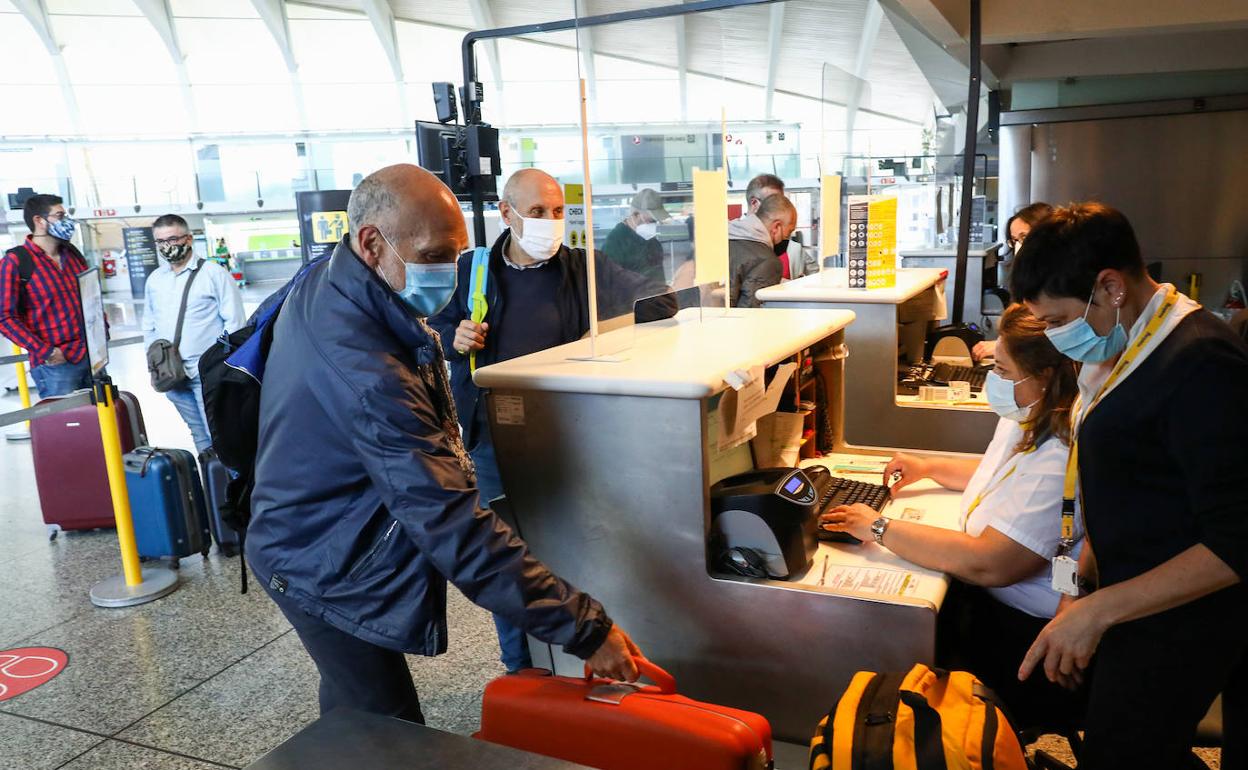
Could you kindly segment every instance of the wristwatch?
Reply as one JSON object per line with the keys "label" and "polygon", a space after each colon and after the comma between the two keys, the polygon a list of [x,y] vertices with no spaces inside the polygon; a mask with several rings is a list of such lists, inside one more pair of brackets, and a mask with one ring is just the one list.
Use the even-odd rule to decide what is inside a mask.
{"label": "wristwatch", "polygon": [[888,518],[881,516],[872,523],[870,528],[876,543],[883,546],[883,538],[890,522]]}

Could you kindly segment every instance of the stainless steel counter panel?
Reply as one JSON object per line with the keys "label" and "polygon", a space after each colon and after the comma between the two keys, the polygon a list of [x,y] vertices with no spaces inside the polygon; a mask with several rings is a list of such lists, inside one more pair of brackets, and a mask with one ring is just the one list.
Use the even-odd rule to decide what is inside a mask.
{"label": "stainless steel counter panel", "polygon": [[[973,248],[968,255],[963,318],[964,322],[980,324],[982,316],[983,277],[985,270],[995,269],[998,259],[996,245],[980,246],[972,244]],[[956,271],[956,250],[951,247],[938,249],[900,250],[902,268],[935,268],[948,271],[946,302],[948,317],[944,323],[952,323],[954,294],[953,288]]]}
{"label": "stainless steel counter panel", "polygon": [[[770,720],[777,739],[805,743],[857,669],[896,670],[932,660],[936,609],[930,602],[914,599],[873,600],[779,582],[711,578],[706,562],[710,480],[706,449],[707,400],[556,392],[497,388],[490,398],[522,397],[524,424],[499,424],[493,407],[489,416],[502,477],[523,537],[555,572],[595,596],[653,660],[671,672],[685,695],[763,713]],[[559,674],[578,675],[582,665],[559,652],[554,663]],[[535,664],[544,665],[546,646],[533,642]]]}
{"label": "stainless steel counter panel", "polygon": [[856,319],[844,332],[849,355],[845,362],[843,424],[843,445],[852,448],[882,447],[982,454],[990,441],[999,418],[989,410],[896,403],[897,349],[897,304],[766,301],[765,307],[798,308],[847,308],[855,311]]}

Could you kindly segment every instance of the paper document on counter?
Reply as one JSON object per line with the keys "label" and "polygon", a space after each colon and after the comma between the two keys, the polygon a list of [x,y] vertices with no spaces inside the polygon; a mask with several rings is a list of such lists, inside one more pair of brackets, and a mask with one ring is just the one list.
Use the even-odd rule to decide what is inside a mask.
{"label": "paper document on counter", "polygon": [[763,365],[750,368],[751,378],[739,389],[731,388],[725,391],[720,401],[719,410],[723,422],[719,444],[720,450],[737,444],[755,435],[755,424],[759,418],[775,411],[779,404],[785,386],[797,368],[796,363],[790,362],[779,366],[770,384],[765,386]]}
{"label": "paper document on counter", "polygon": [[920,582],[925,578],[914,572],[882,568],[841,566],[833,565],[826,575],[824,585],[840,590],[888,596],[917,596]]}

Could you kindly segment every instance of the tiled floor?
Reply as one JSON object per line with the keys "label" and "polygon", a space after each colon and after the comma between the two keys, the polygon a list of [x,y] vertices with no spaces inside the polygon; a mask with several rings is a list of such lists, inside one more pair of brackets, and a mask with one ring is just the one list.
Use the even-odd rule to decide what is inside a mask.
{"label": "tiled floor", "polygon": [[[98,609],[89,602],[88,591],[95,582],[121,573],[117,539],[112,531],[63,533],[50,543],[40,516],[29,443],[0,442],[0,649],[22,646],[51,646],[68,652],[69,667],[51,683],[0,704],[0,770],[139,770],[203,770],[242,767],[267,752],[316,717],[316,671],[287,622],[262,591],[239,595],[239,559],[212,554],[183,560],[178,591],[158,601],[131,609]],[[489,615],[451,588],[449,607],[450,652],[436,658],[408,658],[430,725],[464,734],[476,729],[483,685],[502,672],[494,629]],[[190,435],[169,401],[148,387],[141,345],[114,349],[110,370],[119,386],[139,396],[152,445],[192,449]],[[1046,735],[1038,745],[1069,762],[1065,740]],[[0,414],[20,408],[16,396],[0,394]],[[1209,767],[1218,768],[1218,751],[1203,751]],[[253,308],[265,292],[251,289],[245,296]]]}
{"label": "tiled floor", "polygon": [[[29,444],[0,441],[0,650],[20,646],[51,646],[68,652],[68,668],[50,683],[0,704],[0,770],[151,768],[186,770],[244,766],[267,752],[317,716],[316,671],[286,620],[262,591],[239,594],[239,559],[216,554],[183,560],[178,591],[165,598],[136,608],[107,610],[94,607],[87,596],[93,583],[121,572],[117,538],[112,531],[62,533],[50,543],[40,515]],[[452,651],[435,659],[409,658],[429,724],[465,734],[476,728],[483,685],[502,671],[491,617],[451,589],[449,614]],[[110,371],[118,384],[140,398],[151,444],[192,449],[190,434],[169,402],[148,387],[141,345],[114,349]],[[0,414],[21,407],[16,396],[0,394]],[[264,293],[250,290],[247,297],[252,307]]]}

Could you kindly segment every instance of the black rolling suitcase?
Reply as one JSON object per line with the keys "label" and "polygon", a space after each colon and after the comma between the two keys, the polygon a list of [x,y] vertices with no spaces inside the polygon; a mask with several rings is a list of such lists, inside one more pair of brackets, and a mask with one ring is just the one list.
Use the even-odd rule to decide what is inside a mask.
{"label": "black rolling suitcase", "polygon": [[213,449],[208,448],[198,456],[204,486],[210,530],[220,552],[227,556],[237,556],[240,549],[239,533],[222,520],[221,509],[226,500],[227,488],[230,478],[229,472],[221,462]]}

